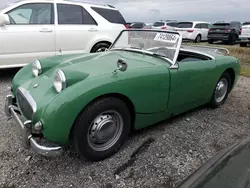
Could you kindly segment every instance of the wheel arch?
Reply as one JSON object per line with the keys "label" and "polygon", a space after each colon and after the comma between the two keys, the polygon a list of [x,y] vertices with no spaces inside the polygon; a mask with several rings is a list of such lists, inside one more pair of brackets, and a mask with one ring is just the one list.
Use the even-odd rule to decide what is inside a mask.
{"label": "wheel arch", "polygon": [[109,93],[101,95],[97,97],[96,97],[86,104],[83,108],[78,114],[75,119],[75,120],[72,125],[71,128],[68,140],[71,141],[72,133],[75,123],[78,118],[83,111],[90,105],[96,101],[102,99],[102,98],[113,97],[119,99],[125,103],[131,115],[131,123],[132,121],[131,127],[132,131],[134,129],[135,117],[136,113],[135,112],[135,107],[131,100],[126,96],[120,93]]}
{"label": "wheel arch", "polygon": [[95,43],[92,47],[90,51],[91,54],[96,45],[100,44],[101,43],[105,43],[109,45],[110,45],[113,43],[107,40],[101,40],[103,41],[99,41]]}
{"label": "wheel arch", "polygon": [[231,85],[230,92],[232,90],[235,80],[235,70],[234,72],[233,68],[228,68],[223,72],[225,72],[229,73],[231,80]]}

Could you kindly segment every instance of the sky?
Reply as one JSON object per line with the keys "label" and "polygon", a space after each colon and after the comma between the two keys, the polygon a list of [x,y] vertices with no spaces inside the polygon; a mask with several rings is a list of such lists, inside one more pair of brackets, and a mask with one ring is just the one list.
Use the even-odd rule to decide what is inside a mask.
{"label": "sky", "polygon": [[[121,13],[124,17],[127,22],[140,21],[151,23],[158,20],[165,20],[169,19],[187,21],[206,21],[210,22],[221,21],[250,21],[250,7],[249,0],[93,0],[95,2],[107,3],[112,5],[119,9]],[[8,3],[15,1],[16,0],[0,0],[0,8],[4,6]],[[88,2],[93,1],[91,0],[82,0]]]}

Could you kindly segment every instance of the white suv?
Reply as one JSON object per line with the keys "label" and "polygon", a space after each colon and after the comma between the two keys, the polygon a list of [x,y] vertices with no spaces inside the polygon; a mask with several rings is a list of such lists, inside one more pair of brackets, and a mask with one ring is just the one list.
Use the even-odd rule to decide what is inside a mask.
{"label": "white suv", "polygon": [[250,22],[245,22],[242,24],[242,28],[241,35],[239,35],[239,41],[240,47],[246,47],[248,43],[249,45],[250,43]]}
{"label": "white suv", "polygon": [[34,59],[46,57],[63,54],[82,53],[99,52],[108,49],[118,35],[125,27],[126,22],[120,12],[111,5],[105,5],[66,0],[23,0],[13,4],[12,4],[0,11],[0,69],[16,67],[21,67],[34,60]]}
{"label": "white suv", "polygon": [[179,22],[177,27],[175,30],[180,32],[182,34],[183,40],[190,40],[195,42],[199,42],[207,40],[208,32],[212,25],[211,24],[207,22],[196,21],[193,21],[189,22]]}

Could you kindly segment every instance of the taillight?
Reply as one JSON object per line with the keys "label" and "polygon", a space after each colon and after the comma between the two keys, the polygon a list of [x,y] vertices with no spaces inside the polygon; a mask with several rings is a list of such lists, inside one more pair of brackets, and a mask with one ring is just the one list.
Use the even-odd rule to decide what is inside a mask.
{"label": "taillight", "polygon": [[129,25],[128,24],[124,24],[125,28],[128,29],[129,27]]}
{"label": "taillight", "polygon": [[242,28],[241,27],[239,34],[240,36],[242,32]]}
{"label": "taillight", "polygon": [[187,30],[187,32],[191,32],[190,33],[194,31],[195,30]]}
{"label": "taillight", "polygon": [[166,26],[162,26],[161,29],[166,29],[167,27]]}

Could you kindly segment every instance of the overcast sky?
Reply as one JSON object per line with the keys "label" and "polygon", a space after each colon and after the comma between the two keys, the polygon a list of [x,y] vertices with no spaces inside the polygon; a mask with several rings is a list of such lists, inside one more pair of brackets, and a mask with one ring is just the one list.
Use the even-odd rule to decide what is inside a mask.
{"label": "overcast sky", "polygon": [[[92,0],[95,2],[102,2],[111,4],[118,8],[123,15],[127,22],[134,21],[154,22],[154,21],[162,19],[191,20],[200,20],[212,22],[225,20],[226,21],[230,21],[234,20],[243,22],[244,21],[250,20],[250,7],[249,0]],[[4,6],[8,3],[16,0],[0,0],[0,7]]]}

